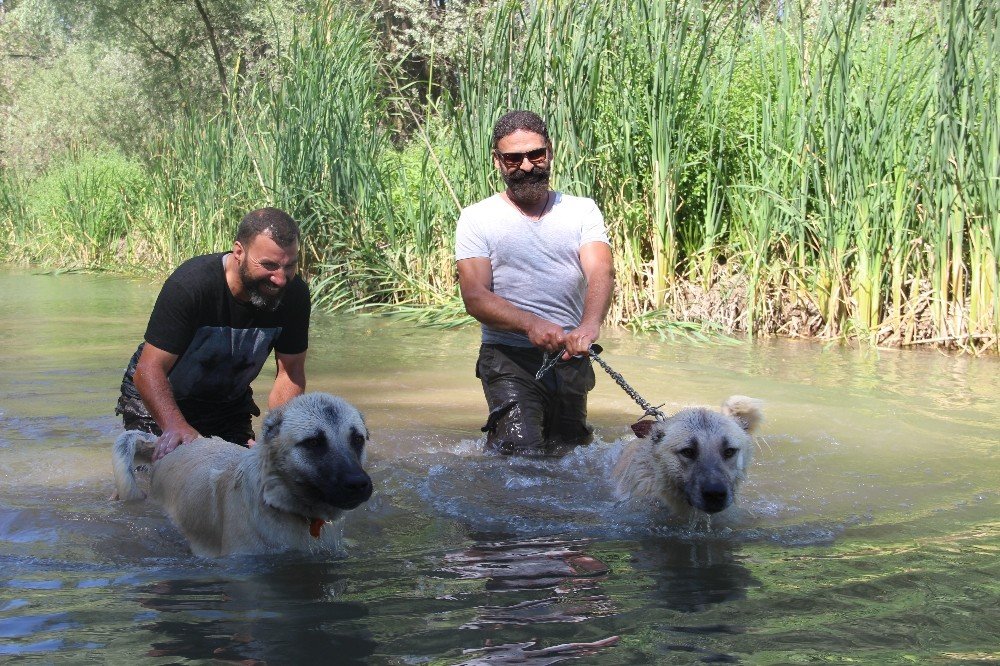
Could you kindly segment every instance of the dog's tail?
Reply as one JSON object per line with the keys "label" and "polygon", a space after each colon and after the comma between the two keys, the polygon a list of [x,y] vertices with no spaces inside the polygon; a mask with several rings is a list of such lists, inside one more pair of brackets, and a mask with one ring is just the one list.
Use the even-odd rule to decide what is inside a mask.
{"label": "dog's tail", "polygon": [[117,438],[113,446],[113,468],[117,498],[128,501],[145,499],[146,494],[139,488],[135,473],[135,462],[137,457],[144,462],[151,462],[156,435],[140,431],[131,430],[125,432]]}

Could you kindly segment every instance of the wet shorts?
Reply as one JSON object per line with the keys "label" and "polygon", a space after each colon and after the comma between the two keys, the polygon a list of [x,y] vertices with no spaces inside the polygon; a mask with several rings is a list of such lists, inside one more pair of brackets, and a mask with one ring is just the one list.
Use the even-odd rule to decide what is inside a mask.
{"label": "wet shorts", "polygon": [[[247,415],[244,423],[235,422],[221,423],[216,427],[194,426],[202,436],[209,437],[215,436],[236,444],[246,447],[248,440],[255,439],[255,434],[252,428],[250,415]],[[116,413],[122,415],[124,430],[137,430],[154,434],[158,436],[162,434],[161,430],[140,400],[138,406],[132,405],[131,409],[127,407],[123,409],[120,401]]]}
{"label": "wet shorts", "polygon": [[583,357],[559,362],[538,381],[534,378],[543,363],[544,353],[536,348],[524,348],[492,344],[482,344],[475,374],[481,379],[490,414],[483,431],[487,433],[487,446],[503,453],[544,453],[561,444],[586,444],[592,440],[592,428],[587,422],[587,394],[595,386],[595,375],[589,358]]}

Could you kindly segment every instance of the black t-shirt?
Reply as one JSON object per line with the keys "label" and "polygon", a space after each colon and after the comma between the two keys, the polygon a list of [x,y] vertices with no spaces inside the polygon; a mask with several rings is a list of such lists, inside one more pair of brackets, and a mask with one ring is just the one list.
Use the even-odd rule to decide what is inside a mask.
{"label": "black t-shirt", "polygon": [[284,354],[304,353],[308,346],[310,299],[308,288],[298,274],[290,281],[278,309],[268,312],[237,300],[227,285],[223,260],[225,252],[195,257],[186,261],[166,280],[154,305],[145,334],[145,341],[179,357],[168,376],[176,401],[186,419],[194,426],[201,413],[214,419],[222,415],[259,414],[250,391],[250,383],[256,378],[273,349]]}

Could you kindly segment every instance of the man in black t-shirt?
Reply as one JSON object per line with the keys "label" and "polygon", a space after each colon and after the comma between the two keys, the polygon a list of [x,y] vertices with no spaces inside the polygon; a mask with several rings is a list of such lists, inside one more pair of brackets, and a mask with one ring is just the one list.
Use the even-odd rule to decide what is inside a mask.
{"label": "man in black t-shirt", "polygon": [[183,263],[165,282],[152,311],[143,342],[132,357],[123,379],[116,414],[122,415],[125,428],[142,430],[159,435],[154,452],[154,461],[200,436],[217,436],[244,446],[255,437],[250,418],[261,413],[254,401],[250,386],[274,349],[277,373],[267,404],[271,410],[304,392],[310,306],[309,290],[297,273],[300,232],[294,220],[280,209],[264,208],[249,212],[239,225],[232,252],[198,256]]}

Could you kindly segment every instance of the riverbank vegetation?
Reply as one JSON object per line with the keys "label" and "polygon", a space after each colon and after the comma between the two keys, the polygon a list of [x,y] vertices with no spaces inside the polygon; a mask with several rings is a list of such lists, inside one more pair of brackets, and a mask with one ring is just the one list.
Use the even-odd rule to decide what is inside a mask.
{"label": "riverbank vegetation", "polygon": [[491,124],[508,108],[532,108],[547,117],[554,140],[556,187],[596,199],[608,219],[619,285],[611,315],[614,323],[673,336],[691,331],[820,337],[901,346],[936,344],[1000,351],[1000,11],[992,0],[893,3],[831,0],[810,5],[694,2],[426,2],[334,3],[152,2],[102,1],[8,0],[0,5],[0,261],[52,266],[85,266],[164,273],[191,254],[229,248],[234,227],[245,211],[266,203],[288,209],[302,224],[308,240],[304,260],[320,308],[376,308],[441,326],[464,322],[452,255],[454,225],[461,207],[499,189],[489,157]]}

